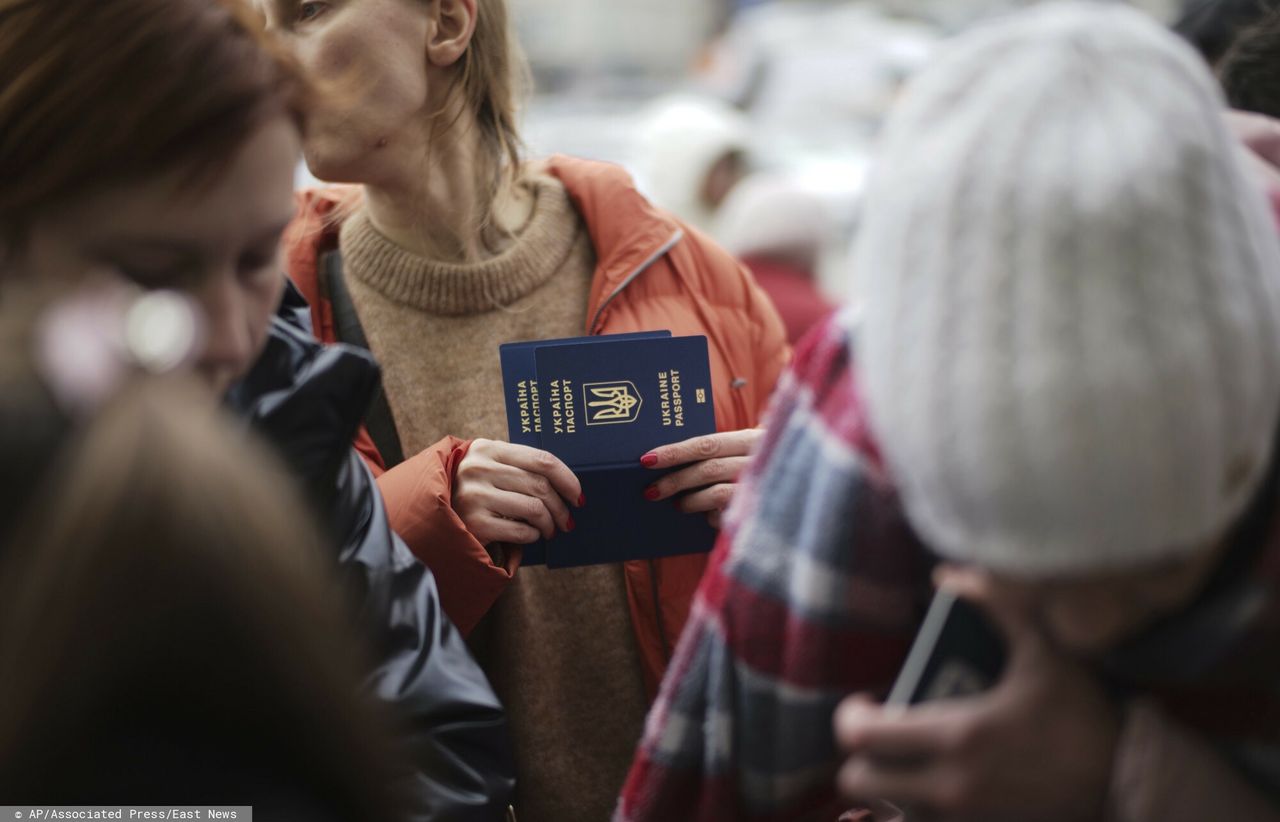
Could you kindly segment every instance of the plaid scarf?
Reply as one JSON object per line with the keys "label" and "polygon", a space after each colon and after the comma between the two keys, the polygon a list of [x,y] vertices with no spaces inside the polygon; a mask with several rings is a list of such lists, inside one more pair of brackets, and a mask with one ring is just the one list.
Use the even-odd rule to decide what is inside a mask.
{"label": "plaid scarf", "polygon": [[[871,438],[859,397],[852,352],[853,316],[846,310],[806,339],[778,386],[763,448],[744,477],[659,694],[615,815],[616,822],[651,820],[835,820],[844,809],[833,791],[839,759],[831,729],[832,714],[841,698],[862,690],[884,696],[903,662],[932,594],[930,575],[935,560],[910,528]],[[1236,597],[1239,580],[1246,580],[1252,607],[1174,620],[1157,628],[1143,646],[1148,652],[1161,642],[1210,641],[1224,653],[1204,654],[1173,678],[1147,664],[1139,648],[1115,656],[1104,676],[1114,689],[1155,695],[1173,716],[1220,747],[1235,766],[1274,797],[1280,792],[1280,534],[1270,497],[1252,511],[1236,537],[1255,548],[1230,552],[1239,561],[1210,586],[1203,603]]]}

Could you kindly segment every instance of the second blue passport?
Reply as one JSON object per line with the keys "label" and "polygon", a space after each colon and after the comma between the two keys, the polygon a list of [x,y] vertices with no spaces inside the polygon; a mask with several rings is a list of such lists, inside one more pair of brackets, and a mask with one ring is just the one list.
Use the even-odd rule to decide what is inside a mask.
{"label": "second blue passport", "polygon": [[640,466],[639,458],[655,447],[715,432],[714,403],[705,337],[671,337],[668,331],[633,334],[509,344],[501,347],[510,441],[544,449],[561,458],[580,479],[588,505],[574,512],[576,530],[525,548],[524,565],[545,561],[551,567],[566,567],[704,552],[712,547],[716,534],[701,514],[683,514],[670,501],[650,502],[643,491],[663,474]]}

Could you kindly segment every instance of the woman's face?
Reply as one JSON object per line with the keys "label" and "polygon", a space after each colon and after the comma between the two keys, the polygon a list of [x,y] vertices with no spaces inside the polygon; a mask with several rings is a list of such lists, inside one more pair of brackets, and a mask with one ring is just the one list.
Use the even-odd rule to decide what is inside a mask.
{"label": "woman's face", "polygon": [[293,213],[293,176],[301,146],[297,129],[290,120],[282,115],[261,125],[212,183],[191,187],[188,167],[140,181],[105,188],[59,208],[33,223],[15,261],[17,277],[79,281],[88,271],[112,269],[144,287],[174,289],[190,294],[203,310],[208,324],[206,348],[197,363],[198,372],[220,395],[249,370],[265,346],[269,325],[281,298],[285,280],[280,257],[280,238]]}
{"label": "woman's face", "polygon": [[305,157],[312,173],[326,181],[370,184],[393,183],[405,162],[421,163],[426,149],[426,135],[433,103],[426,50],[431,26],[427,3],[422,0],[259,0],[270,28],[278,33],[317,86],[318,98],[309,119],[305,144]]}

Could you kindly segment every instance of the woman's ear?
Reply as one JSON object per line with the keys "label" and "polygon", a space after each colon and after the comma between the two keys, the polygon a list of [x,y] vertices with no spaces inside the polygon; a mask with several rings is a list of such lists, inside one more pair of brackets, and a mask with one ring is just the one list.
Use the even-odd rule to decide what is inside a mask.
{"label": "woman's ear", "polygon": [[433,0],[432,5],[432,16],[426,50],[429,63],[434,66],[444,68],[451,66],[461,58],[470,44],[476,26],[477,0]]}

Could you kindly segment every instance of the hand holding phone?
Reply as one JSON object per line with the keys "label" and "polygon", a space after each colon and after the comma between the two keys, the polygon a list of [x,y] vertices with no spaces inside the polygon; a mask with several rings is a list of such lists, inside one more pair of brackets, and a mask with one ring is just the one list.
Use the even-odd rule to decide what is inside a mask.
{"label": "hand holding phone", "polygon": [[939,574],[943,590],[936,595],[887,704],[880,704],[867,694],[851,696],[838,707],[834,719],[835,740],[845,758],[837,780],[843,796],[852,803],[877,798],[905,809],[907,821],[919,814],[941,819],[1028,820],[1055,822],[1097,817],[1111,779],[1110,766],[1119,732],[1119,715],[1093,674],[1081,662],[1059,653],[1043,639],[1025,600],[998,589],[981,569],[956,567]]}

